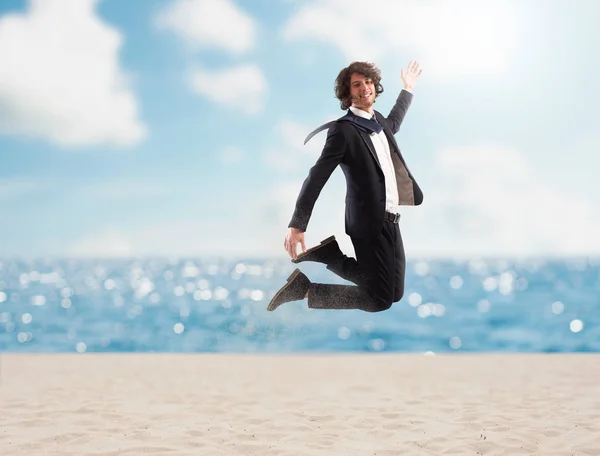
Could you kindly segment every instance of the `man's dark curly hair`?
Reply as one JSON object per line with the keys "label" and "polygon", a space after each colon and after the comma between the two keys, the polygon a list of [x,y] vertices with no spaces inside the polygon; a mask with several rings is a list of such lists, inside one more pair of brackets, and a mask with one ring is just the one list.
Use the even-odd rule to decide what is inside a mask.
{"label": "man's dark curly hair", "polygon": [[357,73],[371,79],[375,88],[375,97],[384,92],[384,89],[381,83],[381,72],[375,65],[369,62],[353,62],[347,67],[341,70],[336,79],[335,84],[335,95],[340,101],[340,106],[342,110],[347,110],[352,104],[350,93],[350,83],[352,73]]}

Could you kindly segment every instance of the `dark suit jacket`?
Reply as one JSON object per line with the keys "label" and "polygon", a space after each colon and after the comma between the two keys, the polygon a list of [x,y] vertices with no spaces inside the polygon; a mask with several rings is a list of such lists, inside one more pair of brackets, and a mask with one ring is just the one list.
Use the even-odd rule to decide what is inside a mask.
{"label": "dark suit jacket", "polygon": [[[349,236],[359,238],[369,238],[377,236],[381,230],[384,219],[386,193],[383,173],[370,137],[351,122],[338,120],[329,128],[325,145],[319,158],[310,170],[303,184],[296,202],[294,213],[288,227],[294,227],[306,231],[316,200],[333,171],[339,164],[345,176],[347,188],[346,194],[345,229]],[[397,99],[395,104],[387,118],[375,110],[376,119],[382,124],[390,145],[390,152],[396,155],[407,170],[413,185],[415,206],[423,202],[423,193],[406,165],[394,136],[398,131],[412,100],[412,93],[402,90]],[[399,166],[398,160],[394,160],[395,166]]]}

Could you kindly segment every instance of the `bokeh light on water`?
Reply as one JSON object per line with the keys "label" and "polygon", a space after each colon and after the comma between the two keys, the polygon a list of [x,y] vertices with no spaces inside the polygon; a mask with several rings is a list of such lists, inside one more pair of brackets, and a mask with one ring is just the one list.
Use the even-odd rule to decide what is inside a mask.
{"label": "bokeh light on water", "polygon": [[[158,260],[46,260],[34,261],[0,260],[0,350],[14,352],[115,352],[128,351],[151,352],[255,352],[408,351],[433,355],[440,352],[482,351],[513,351],[564,352],[600,350],[600,314],[597,309],[600,292],[600,261],[593,259],[555,261],[529,260],[413,261],[408,264],[404,299],[385,312],[373,314],[356,311],[309,310],[304,302],[286,304],[275,312],[266,312],[268,302],[296,266],[286,261],[210,259]],[[319,264],[302,264],[301,269],[315,282],[346,284]]]}

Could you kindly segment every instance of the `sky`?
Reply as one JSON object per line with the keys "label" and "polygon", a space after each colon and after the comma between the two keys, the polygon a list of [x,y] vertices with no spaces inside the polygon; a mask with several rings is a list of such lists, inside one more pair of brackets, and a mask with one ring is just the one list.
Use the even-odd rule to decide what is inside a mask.
{"label": "sky", "polygon": [[[463,0],[372,0],[368,3],[351,0],[1,0],[0,15],[0,257],[44,258],[55,257],[221,256],[287,258],[283,244],[300,186],[325,145],[324,131],[304,147],[303,138],[322,123],[344,115],[332,91],[337,73],[355,59],[372,61],[382,70],[384,91],[374,106],[386,116],[402,88],[401,71],[414,59],[424,68],[415,88],[413,102],[396,137],[406,161],[425,194],[422,206],[401,208],[400,226],[408,258],[575,256],[600,254],[600,131],[597,111],[600,104],[600,61],[593,43],[600,43],[600,1],[578,0],[576,9],[568,0],[491,1]],[[352,245],[344,230],[345,178],[338,167],[323,189],[306,232],[307,248],[334,233],[347,254],[352,255]]]}

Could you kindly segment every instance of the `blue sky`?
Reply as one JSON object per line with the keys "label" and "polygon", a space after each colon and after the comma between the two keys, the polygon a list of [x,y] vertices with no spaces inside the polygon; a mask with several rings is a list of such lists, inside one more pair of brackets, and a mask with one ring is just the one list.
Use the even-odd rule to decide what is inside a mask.
{"label": "blue sky", "polygon": [[[406,250],[411,257],[565,255],[595,255],[600,253],[600,185],[596,177],[600,164],[600,131],[597,126],[600,85],[595,44],[600,41],[594,18],[600,17],[600,2],[579,0],[575,9],[566,1],[493,2],[428,0],[363,2],[326,0],[235,1],[227,0],[43,0],[31,1],[4,0],[0,5],[0,257],[200,255],[270,256],[286,258],[282,245],[298,190],[325,141],[323,133],[302,147],[303,137],[320,123],[343,115],[332,91],[337,72],[354,60],[372,60],[382,69],[385,91],[374,107],[386,115],[401,88],[400,69],[416,58],[424,68],[410,109],[396,140],[426,195],[423,206],[400,209]],[[306,234],[309,246],[334,233],[346,250],[353,254],[343,226],[344,180],[338,168],[322,192]]]}

